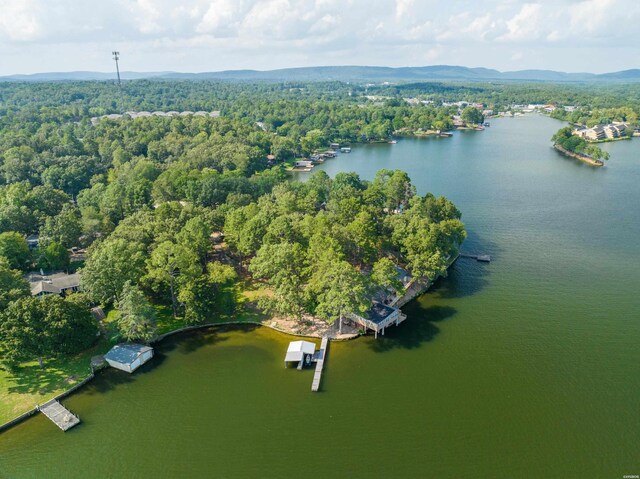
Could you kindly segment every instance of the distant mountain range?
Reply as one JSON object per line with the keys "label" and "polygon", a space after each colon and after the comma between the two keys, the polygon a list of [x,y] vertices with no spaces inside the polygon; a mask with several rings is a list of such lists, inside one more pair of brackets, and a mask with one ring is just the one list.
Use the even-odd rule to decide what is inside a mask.
{"label": "distant mountain range", "polygon": [[[122,72],[122,80],[149,79],[222,80],[310,81],[331,80],[362,82],[407,81],[462,81],[477,82],[500,81],[576,82],[631,82],[640,81],[640,69],[633,69],[610,73],[599,74],[587,73],[568,73],[549,70],[525,70],[501,72],[493,69],[442,65],[414,67],[334,66],[290,68],[264,71],[250,70],[232,70],[216,72],[191,73],[169,72]],[[114,80],[115,73],[108,73],[84,71],[56,72],[25,75],[0,76],[0,81],[87,81]]]}

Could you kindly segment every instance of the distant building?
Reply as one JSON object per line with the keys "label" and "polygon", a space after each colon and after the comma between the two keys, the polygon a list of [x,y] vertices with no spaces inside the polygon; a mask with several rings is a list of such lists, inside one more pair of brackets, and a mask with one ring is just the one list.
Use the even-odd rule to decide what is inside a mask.
{"label": "distant building", "polygon": [[295,167],[298,168],[313,168],[314,165],[312,161],[310,160],[299,160],[295,162]]}
{"label": "distant building", "polygon": [[628,125],[624,123],[614,123],[616,124],[601,125],[597,125],[592,128],[584,128],[578,127],[572,132],[576,135],[589,141],[599,141],[607,139],[613,139],[620,138],[625,136]]}
{"label": "distant building", "polygon": [[152,358],[154,354],[153,348],[148,346],[130,343],[132,344],[120,344],[115,346],[105,355],[105,359],[112,367],[131,373]]}
{"label": "distant building", "polygon": [[31,274],[28,278],[31,288],[31,295],[39,297],[54,294],[63,296],[67,293],[72,292],[77,292],[80,288],[80,274],[76,273],[72,274],[60,273],[46,276],[45,275]]}
{"label": "distant building", "polygon": [[29,249],[34,249],[38,247],[39,245],[39,235],[31,235],[26,238],[26,239]]}
{"label": "distant building", "polygon": [[132,111],[128,111],[123,114],[110,114],[91,118],[91,122],[93,126],[97,125],[99,121],[103,119],[118,120],[125,118],[129,118],[134,119],[153,116],[158,117],[173,117],[178,116],[185,117],[189,116],[210,117],[215,118],[220,116],[220,111],[210,111],[212,112],[200,111],[195,112],[189,111],[178,112],[176,111],[171,111],[167,112],[159,111],[150,112],[146,111],[138,112]]}

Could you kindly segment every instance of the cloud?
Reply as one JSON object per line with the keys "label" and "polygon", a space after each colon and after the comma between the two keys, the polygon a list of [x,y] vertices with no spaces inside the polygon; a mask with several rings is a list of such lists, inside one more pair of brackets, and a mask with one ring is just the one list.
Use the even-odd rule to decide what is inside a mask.
{"label": "cloud", "polygon": [[34,0],[12,1],[2,0],[0,3],[0,39],[3,36],[10,41],[15,42],[29,41],[37,39],[41,32],[41,25],[36,15],[33,13],[37,11],[37,2]]}
{"label": "cloud", "polygon": [[[151,59],[166,59],[165,69],[177,69],[176,61],[191,71],[263,65],[268,67],[291,66],[298,64],[326,64],[338,61],[351,64],[417,64],[436,60],[450,63],[464,61],[496,67],[501,62],[505,64],[524,49],[537,54],[523,58],[549,58],[549,52],[564,50],[569,43],[576,49],[587,47],[618,52],[621,44],[630,49],[640,46],[637,28],[640,18],[640,0],[484,0],[480,2],[445,2],[430,0],[84,0],[0,0],[0,54],[9,65],[0,65],[0,69],[14,71],[24,65],[34,69],[47,62],[43,52],[53,48],[76,53],[104,50],[120,49],[125,60],[128,56],[138,64]],[[637,53],[624,61],[638,61]],[[578,62],[580,55],[571,55],[571,62]],[[498,50],[504,53],[499,59],[495,54]],[[585,66],[593,65],[586,57]]]}

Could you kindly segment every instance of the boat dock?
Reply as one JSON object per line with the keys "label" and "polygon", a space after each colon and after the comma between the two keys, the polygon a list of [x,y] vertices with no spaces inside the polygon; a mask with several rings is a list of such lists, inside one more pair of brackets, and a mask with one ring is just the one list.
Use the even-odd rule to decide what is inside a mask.
{"label": "boat dock", "polygon": [[328,346],[328,337],[324,336],[321,342],[320,350],[314,354],[314,358],[316,365],[312,385],[312,391],[316,392],[319,390],[324,363],[326,357]]}
{"label": "boat dock", "polygon": [[464,258],[468,258],[475,259],[478,261],[483,262],[491,262],[491,258],[490,255],[484,255],[464,254],[462,252],[459,256]]}
{"label": "boat dock", "polygon": [[66,431],[80,423],[80,419],[69,411],[56,400],[53,399],[38,407],[39,411],[43,413],[47,417],[63,431]]}

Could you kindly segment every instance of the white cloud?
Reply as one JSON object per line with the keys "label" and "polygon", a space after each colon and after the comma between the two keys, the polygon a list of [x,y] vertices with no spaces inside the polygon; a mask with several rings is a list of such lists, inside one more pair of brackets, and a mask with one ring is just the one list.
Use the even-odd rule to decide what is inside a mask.
{"label": "white cloud", "polygon": [[13,42],[29,41],[37,39],[41,32],[41,26],[35,13],[39,8],[37,0],[24,0],[20,1],[0,0],[0,38],[4,37]]}
{"label": "white cloud", "polygon": [[540,23],[541,21],[542,6],[538,3],[525,3],[521,8],[518,13],[506,21],[507,33],[498,38],[500,41],[534,41],[539,38],[541,31]]}
{"label": "white cloud", "polygon": [[[635,52],[640,43],[636,28],[640,20],[640,0],[484,0],[480,2],[444,2],[433,0],[57,0],[0,0],[0,54],[3,60],[0,70],[7,72],[41,69],[49,60],[44,53],[51,48],[75,53],[82,62],[94,57],[81,53],[93,48],[98,59],[100,49],[106,52],[118,47],[125,58],[135,59],[136,69],[151,59],[164,62],[154,69],[182,69],[196,71],[230,68],[273,67],[331,63],[413,65],[434,61],[508,68],[511,60],[523,66],[531,59],[548,59],[550,68],[593,69],[593,59],[577,54],[565,55],[568,46],[619,52],[621,44],[630,49],[631,55],[602,55],[608,64],[628,62],[630,68],[640,60]],[[96,66],[78,63],[74,69],[90,69]],[[521,51],[529,52],[524,58],[517,60]]]}

